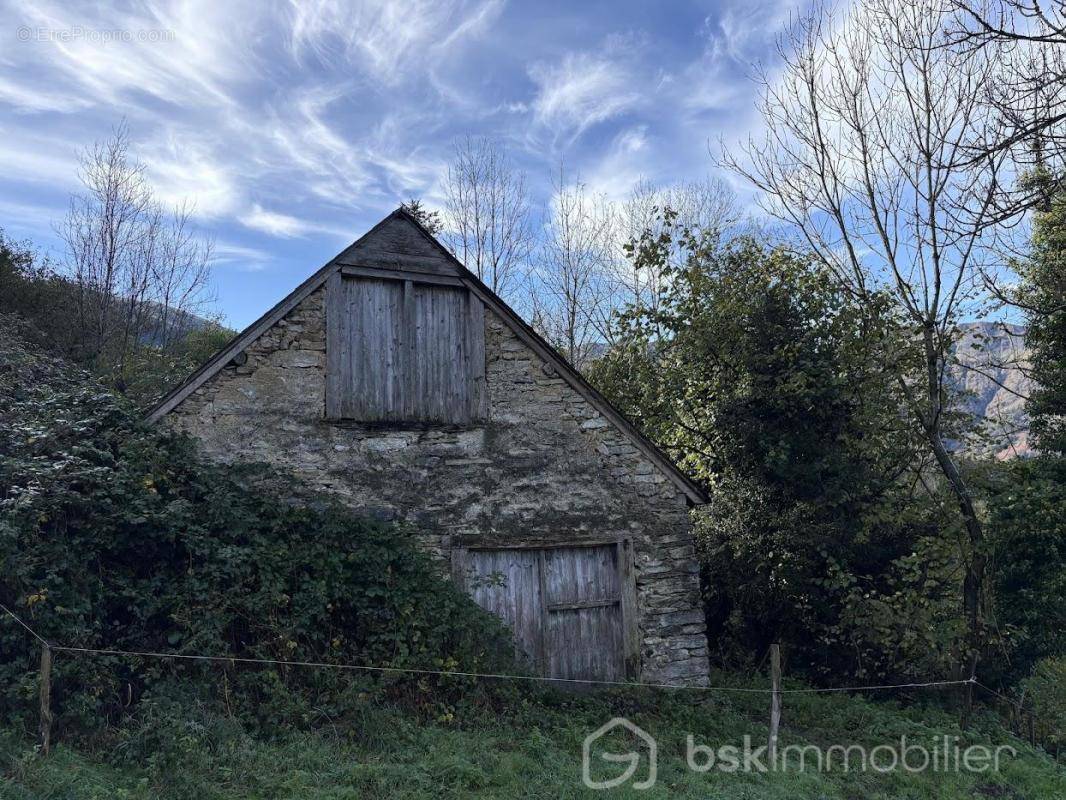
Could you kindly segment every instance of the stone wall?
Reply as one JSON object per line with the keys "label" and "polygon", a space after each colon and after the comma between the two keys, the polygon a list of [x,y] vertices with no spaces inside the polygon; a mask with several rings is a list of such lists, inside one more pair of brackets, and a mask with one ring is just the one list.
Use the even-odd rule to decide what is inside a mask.
{"label": "stone wall", "polygon": [[639,610],[643,681],[702,684],[707,677],[707,645],[698,589],[698,571],[685,497],[680,490],[619,431],[524,343],[500,318],[486,308],[486,374],[490,395],[490,420],[473,427],[404,427],[328,422],[324,419],[325,363],[324,289],[318,289],[246,349],[247,361],[227,366],[167,415],[168,423],[194,434],[215,458],[271,462],[301,475],[309,484],[332,492],[359,510],[383,519],[407,521],[425,533],[427,546],[444,558],[456,536],[483,536],[628,537],[633,541]]}

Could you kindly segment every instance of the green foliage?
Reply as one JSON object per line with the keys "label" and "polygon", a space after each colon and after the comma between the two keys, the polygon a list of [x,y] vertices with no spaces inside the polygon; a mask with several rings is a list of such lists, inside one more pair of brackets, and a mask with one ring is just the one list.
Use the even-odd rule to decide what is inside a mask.
{"label": "green foliage", "polygon": [[0,314],[17,314],[33,324],[23,331],[37,345],[57,354],[72,355],[79,351],[77,326],[72,324],[76,290],[73,284],[54,270],[51,264],[34,252],[30,243],[11,240],[0,229]]}
{"label": "green foliage", "polygon": [[1023,280],[1019,300],[1026,312],[1028,324],[1026,341],[1031,353],[1031,371],[1037,384],[1026,407],[1032,419],[1031,429],[1035,443],[1042,451],[1066,455],[1066,193],[1060,192],[1050,197],[1046,208],[1034,214],[1031,249],[1027,260],[1015,265]]}
{"label": "green foliage", "polygon": [[428,209],[418,198],[412,198],[402,204],[402,208],[413,217],[431,234],[435,236],[439,234],[443,231],[444,225],[440,212]]}
{"label": "green foliage", "polygon": [[1004,633],[1007,658],[1002,667],[1002,683],[1009,684],[1028,674],[1036,662],[1046,657],[1066,654],[1066,516],[1066,460],[1053,455],[988,466],[979,484],[987,503],[989,535],[993,545],[995,620]]}
{"label": "green foliage", "polygon": [[[35,352],[0,323],[0,601],[14,609],[51,642],[76,647],[423,668],[506,669],[509,646],[501,625],[441,577],[439,567],[418,549],[414,532],[359,519],[264,467],[220,467],[200,457],[189,439],[143,426],[134,407],[61,360]],[[261,718],[291,719],[311,702],[326,709],[337,692],[360,680],[359,673],[277,667],[237,668],[225,665],[106,655],[60,654],[55,665],[56,716],[64,727],[91,728],[126,715],[142,699],[175,682],[207,686],[212,694],[244,698],[248,712]],[[38,649],[28,635],[9,620],[0,625],[0,696],[5,715],[31,721]]]}
{"label": "green foliage", "polygon": [[1042,742],[1059,750],[1066,742],[1066,655],[1053,658],[1047,658],[1037,663],[1031,676],[1022,683],[1024,695],[1028,700],[1027,704],[1034,712],[1039,730],[1036,732]]}
{"label": "green foliage", "polygon": [[[632,247],[635,267],[661,272],[663,289],[656,304],[631,308],[618,322],[619,345],[594,366],[592,378],[607,395],[708,487],[713,501],[697,519],[710,632],[727,658],[759,657],[772,640],[790,644],[795,662],[825,675],[865,677],[941,673],[957,645],[952,557],[941,536],[944,514],[938,502],[916,492],[913,470],[921,446],[901,413],[903,401],[897,376],[907,371],[908,351],[886,305],[881,320],[871,320],[867,307],[859,307],[818,264],[745,237],[722,243],[715,235],[676,229],[669,211],[660,235],[647,234]],[[670,252],[678,246],[684,257],[682,267],[671,267]]]}
{"label": "green foliage", "polygon": [[[491,712],[473,710],[450,722],[426,721],[388,703],[367,699],[351,702],[343,716],[313,732],[288,730],[266,740],[218,710],[196,705],[158,705],[117,746],[101,751],[61,743],[48,758],[34,758],[28,740],[0,735],[0,796],[14,798],[197,800],[253,800],[296,797],[320,800],[458,798],[550,800],[609,797],[702,800],[964,800],[1001,797],[1016,800],[1045,800],[1066,796],[1066,771],[1047,755],[1020,742],[984,716],[974,730],[963,732],[949,715],[926,706],[902,708],[892,703],[839,695],[785,695],[781,746],[898,744],[903,735],[909,744],[931,746],[949,736],[962,744],[1011,745],[1017,755],[1005,754],[1000,773],[937,771],[881,773],[860,769],[759,774],[695,773],[685,765],[685,737],[709,746],[740,745],[748,734],[757,747],[766,738],[767,705],[765,695],[633,692],[580,696],[569,694],[546,695]],[[608,792],[585,789],[581,783],[582,740],[613,716],[625,716],[653,735],[658,743],[658,780],[653,788],[640,791],[622,788]],[[712,675],[714,684],[765,689],[765,675]]]}
{"label": "green foliage", "polygon": [[167,391],[177,385],[230,341],[234,335],[233,331],[217,323],[209,321],[198,327],[193,328],[169,347],[164,349],[153,346],[145,346],[133,349],[126,357],[120,371],[114,378],[123,393],[143,407],[151,405]]}

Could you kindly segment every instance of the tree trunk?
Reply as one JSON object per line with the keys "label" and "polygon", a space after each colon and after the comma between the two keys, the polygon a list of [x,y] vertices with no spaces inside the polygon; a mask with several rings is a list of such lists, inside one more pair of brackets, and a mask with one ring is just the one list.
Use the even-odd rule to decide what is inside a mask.
{"label": "tree trunk", "polygon": [[981,616],[981,602],[984,586],[986,562],[983,527],[977,515],[970,492],[953,459],[936,431],[929,431],[929,441],[938,464],[956,498],[970,545],[963,584],[963,606],[970,632],[971,657],[974,670],[984,643],[983,622]]}

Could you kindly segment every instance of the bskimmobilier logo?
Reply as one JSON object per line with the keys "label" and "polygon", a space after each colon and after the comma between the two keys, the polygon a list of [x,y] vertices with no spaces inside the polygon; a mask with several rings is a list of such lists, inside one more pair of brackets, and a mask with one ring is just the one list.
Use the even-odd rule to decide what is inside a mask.
{"label": "bskimmobilier logo", "polygon": [[[582,779],[585,786],[591,789],[611,789],[625,784],[635,776],[640,766],[642,751],[647,752],[648,768],[646,777],[631,784],[631,789],[642,790],[654,786],[657,778],[657,742],[652,736],[634,723],[622,717],[615,717],[587,736],[583,744],[582,769]],[[621,753],[601,751],[595,745],[616,732],[628,735],[630,742],[637,749]],[[621,774],[608,778],[593,778],[593,749],[597,750],[600,760],[610,764],[627,764]]]}
{"label": "bskimmobilier logo", "polygon": [[[1016,750],[1008,745],[993,747],[982,744],[965,745],[960,736],[942,736],[919,742],[902,735],[898,741],[871,746],[857,743],[838,743],[825,746],[789,744],[771,751],[763,738],[744,735],[740,744],[728,744],[715,747],[699,742],[690,733],[684,740],[685,765],[693,773],[859,772],[886,773],[954,772],[999,773],[1002,759],[1017,756]],[[583,742],[582,765],[582,782],[588,789],[607,790],[629,784],[628,788],[642,790],[654,787],[657,777],[657,741],[651,734],[625,718],[615,717],[587,736]],[[648,763],[646,774],[639,769],[645,757]],[[625,765],[619,773],[614,765]]]}

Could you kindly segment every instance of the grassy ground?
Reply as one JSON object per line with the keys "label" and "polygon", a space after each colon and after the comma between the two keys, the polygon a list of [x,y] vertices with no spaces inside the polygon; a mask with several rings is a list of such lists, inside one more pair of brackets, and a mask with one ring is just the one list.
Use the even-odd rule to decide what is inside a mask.
{"label": "grassy ground", "polygon": [[[507,713],[457,711],[453,719],[422,719],[397,707],[368,701],[344,719],[308,730],[253,736],[233,720],[200,712],[159,725],[151,723],[135,734],[89,750],[59,743],[48,758],[36,754],[27,735],[14,732],[0,735],[0,797],[7,799],[218,798],[500,798],[671,797],[728,800],[902,799],[1007,798],[1022,800],[1066,799],[1066,767],[1008,735],[989,717],[979,716],[960,744],[1013,745],[1018,755],[1004,758],[999,773],[843,771],[769,774],[710,772],[701,775],[686,768],[686,736],[706,745],[741,744],[745,733],[761,744],[765,737],[766,697],[762,696],[686,693],[543,697],[515,704]],[[904,734],[909,742],[930,745],[946,736],[963,736],[950,715],[932,708],[871,701],[842,695],[786,695],[782,744],[897,744]],[[584,737],[613,716],[626,716],[658,739],[658,782],[649,790],[592,791],[581,785],[581,756]],[[610,767],[619,775],[625,764]],[[645,777],[643,765],[634,780]]]}

